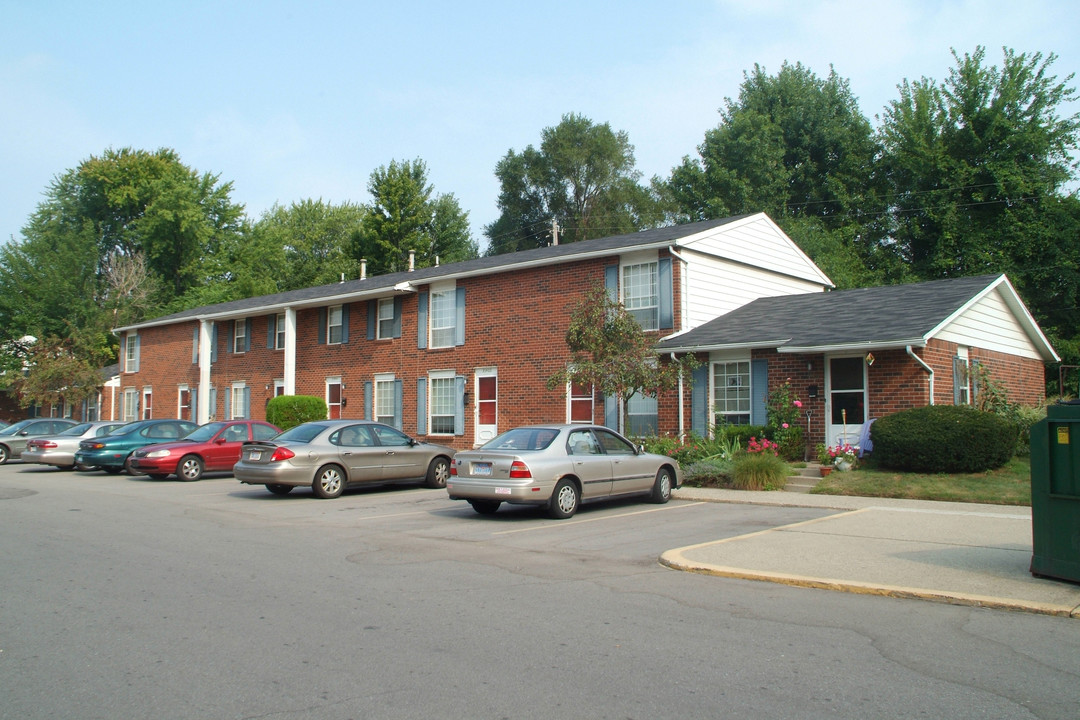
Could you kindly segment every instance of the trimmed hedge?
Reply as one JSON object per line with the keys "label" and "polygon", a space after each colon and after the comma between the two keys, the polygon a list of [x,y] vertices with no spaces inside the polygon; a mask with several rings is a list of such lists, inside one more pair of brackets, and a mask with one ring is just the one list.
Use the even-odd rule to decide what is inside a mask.
{"label": "trimmed hedge", "polygon": [[911,409],[880,418],[870,427],[874,458],[880,467],[915,472],[965,473],[981,472],[1000,467],[1013,457],[1016,449],[1019,430],[1016,424],[994,413],[977,410],[969,406],[934,405]]}
{"label": "trimmed hedge", "polygon": [[272,398],[267,405],[266,412],[267,422],[274,424],[284,431],[302,423],[317,420],[323,420],[327,418],[328,411],[326,403],[322,398],[312,396],[295,395],[291,396],[280,396]]}

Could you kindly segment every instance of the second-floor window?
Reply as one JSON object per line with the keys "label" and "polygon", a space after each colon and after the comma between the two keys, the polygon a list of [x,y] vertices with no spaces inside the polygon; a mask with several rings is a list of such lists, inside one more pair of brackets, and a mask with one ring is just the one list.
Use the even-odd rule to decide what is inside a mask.
{"label": "second-floor window", "polygon": [[339,305],[328,308],[327,319],[327,333],[326,340],[327,344],[340,344],[342,341],[342,306]]}
{"label": "second-floor window", "polygon": [[285,313],[279,313],[276,315],[275,328],[275,349],[285,349]]}
{"label": "second-floor window", "polygon": [[234,320],[234,345],[233,349],[234,353],[244,353],[247,349],[247,327],[246,320]]}
{"label": "second-floor window", "polygon": [[377,311],[377,339],[388,339],[394,337],[395,302],[393,298],[385,298],[378,300]]}
{"label": "second-floor window", "polygon": [[659,323],[658,262],[648,262],[623,266],[623,305],[635,318],[644,330],[658,330]]}
{"label": "second-floor window", "polygon": [[125,344],[125,364],[124,368],[125,372],[137,372],[139,369],[139,347],[140,343],[138,334],[130,334],[126,337]]}
{"label": "second-floor window", "polygon": [[431,296],[430,326],[431,336],[431,348],[452,347],[455,342],[455,320],[456,316],[455,289],[451,288],[446,290],[432,291]]}

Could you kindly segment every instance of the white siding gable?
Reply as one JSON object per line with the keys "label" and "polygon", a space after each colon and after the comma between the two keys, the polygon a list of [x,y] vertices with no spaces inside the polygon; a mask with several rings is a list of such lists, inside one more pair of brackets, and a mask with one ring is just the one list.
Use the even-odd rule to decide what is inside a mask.
{"label": "white siding gable", "polygon": [[936,333],[934,337],[948,342],[1036,359],[1043,359],[1038,349],[1002,295],[1000,287],[974,303]]}

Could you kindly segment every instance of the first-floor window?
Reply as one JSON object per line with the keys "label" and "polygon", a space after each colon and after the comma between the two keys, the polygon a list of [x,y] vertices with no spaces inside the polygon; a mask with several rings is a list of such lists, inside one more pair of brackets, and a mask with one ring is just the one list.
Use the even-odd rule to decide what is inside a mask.
{"label": "first-floor window", "polygon": [[971,394],[970,363],[966,347],[961,347],[953,360],[954,370],[954,404],[961,405],[966,405],[971,404]]}
{"label": "first-floor window", "polygon": [[744,425],[750,423],[751,410],[750,363],[746,361],[713,363],[713,404],[714,420],[716,424],[735,424]]}
{"label": "first-floor window", "polygon": [[395,398],[395,379],[393,375],[376,375],[374,386],[375,391],[374,404],[374,420],[396,427]]}
{"label": "first-floor window", "polygon": [[99,402],[100,396],[97,392],[88,397],[86,401],[85,420],[89,422],[99,421]]}
{"label": "first-floor window", "polygon": [[230,408],[226,419],[242,419],[248,417],[248,400],[249,396],[247,386],[242,383],[237,383],[232,386]]}
{"label": "first-floor window", "polygon": [[456,379],[452,376],[445,377],[430,377],[430,434],[454,435],[455,430],[455,411],[456,407],[455,398]]}
{"label": "first-floor window", "polygon": [[134,388],[125,388],[123,395],[123,420],[126,422],[132,422],[137,419],[138,405],[138,390]]}
{"label": "first-floor window", "polygon": [[284,396],[285,392],[285,384],[284,379],[274,379],[274,397]]}
{"label": "first-floor window", "polygon": [[594,418],[594,394],[592,385],[578,382],[570,382],[568,394],[569,400],[568,421],[572,423],[592,423]]}
{"label": "first-floor window", "polygon": [[634,393],[627,402],[627,434],[634,437],[643,437],[656,435],[658,427],[657,412],[657,399],[643,394],[639,391]]}

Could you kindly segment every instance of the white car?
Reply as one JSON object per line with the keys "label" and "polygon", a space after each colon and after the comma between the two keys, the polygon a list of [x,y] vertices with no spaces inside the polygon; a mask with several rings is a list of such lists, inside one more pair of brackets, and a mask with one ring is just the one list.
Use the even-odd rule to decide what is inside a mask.
{"label": "white car", "polygon": [[23,462],[56,466],[62,469],[75,469],[74,453],[79,449],[80,440],[105,436],[126,423],[113,421],[98,421],[77,424],[56,435],[40,437],[29,440],[21,457]]}

